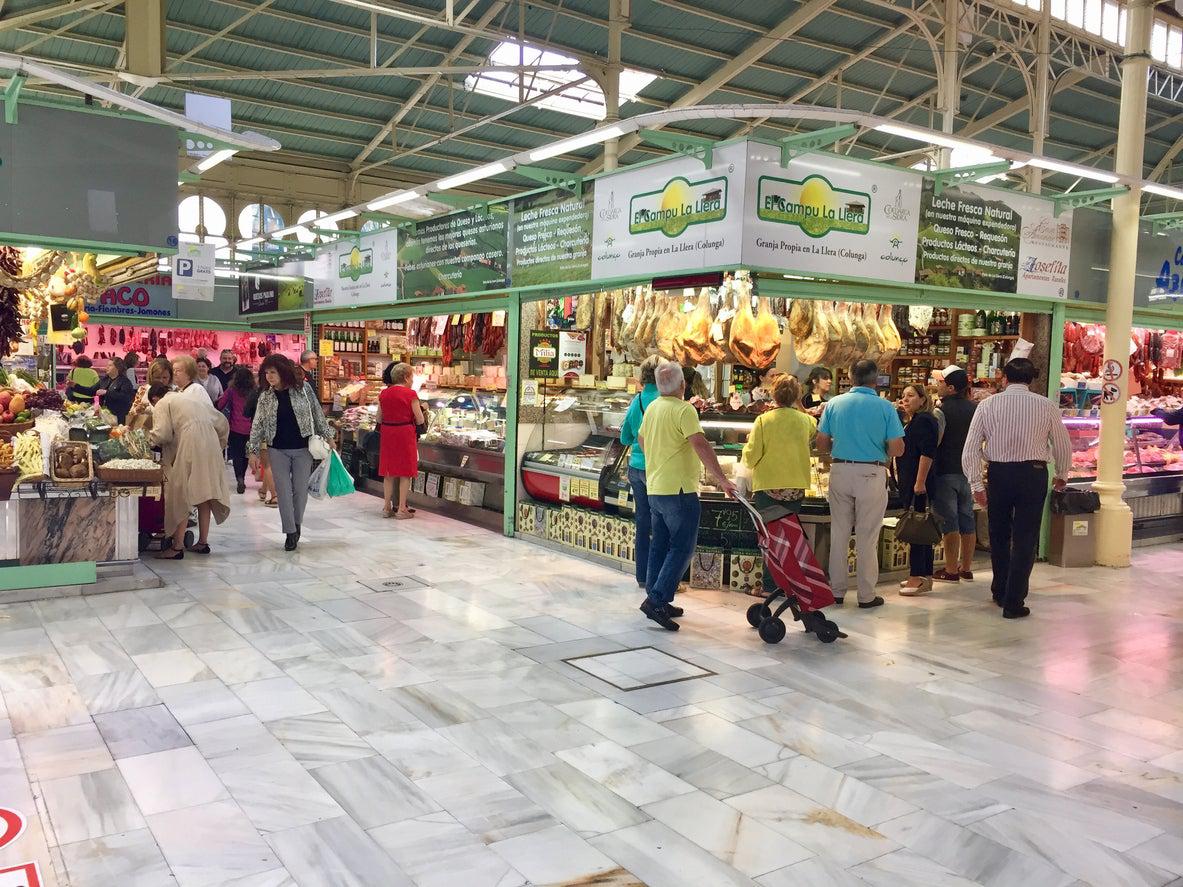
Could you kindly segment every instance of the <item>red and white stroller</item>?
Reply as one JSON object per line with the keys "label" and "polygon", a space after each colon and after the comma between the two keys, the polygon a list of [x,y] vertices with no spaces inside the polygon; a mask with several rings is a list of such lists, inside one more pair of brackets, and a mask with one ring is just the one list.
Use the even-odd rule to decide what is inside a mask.
{"label": "red and white stroller", "polygon": [[[812,632],[821,643],[832,643],[835,639],[847,637],[834,622],[827,619],[820,610],[836,602],[825,573],[818,563],[797,516],[789,513],[766,522],[757,509],[745,499],[737,496],[737,500],[746,508],[756,527],[759,547],[764,557],[764,568],[778,587],[760,603],[754,603],[747,611],[748,622],[757,630],[762,640],[770,644],[780,643],[786,633],[786,625],[780,617],[787,608],[792,612],[794,620],[801,622],[805,631]],[[784,600],[774,612],[772,606],[782,595]]]}

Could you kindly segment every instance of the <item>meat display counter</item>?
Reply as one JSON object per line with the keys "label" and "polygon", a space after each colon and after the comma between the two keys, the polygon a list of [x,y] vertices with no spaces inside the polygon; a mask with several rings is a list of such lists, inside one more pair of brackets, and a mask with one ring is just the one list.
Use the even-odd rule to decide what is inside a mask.
{"label": "meat display counter", "polygon": [[[1126,489],[1122,497],[1133,513],[1135,543],[1149,544],[1183,536],[1183,449],[1180,445],[1177,427],[1168,425],[1158,415],[1127,416],[1123,476]],[[1072,444],[1072,466],[1069,476],[1069,487],[1088,490],[1096,479],[1101,419],[1087,416],[1064,416],[1063,421]]]}

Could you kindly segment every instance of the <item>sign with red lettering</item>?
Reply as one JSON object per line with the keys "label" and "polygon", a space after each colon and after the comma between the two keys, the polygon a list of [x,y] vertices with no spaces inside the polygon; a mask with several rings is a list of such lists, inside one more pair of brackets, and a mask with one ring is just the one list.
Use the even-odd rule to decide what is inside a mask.
{"label": "sign with red lettering", "polygon": [[107,289],[100,297],[97,305],[89,312],[93,315],[114,316],[133,318],[169,318],[176,317],[175,303],[171,287],[148,283],[121,285]]}

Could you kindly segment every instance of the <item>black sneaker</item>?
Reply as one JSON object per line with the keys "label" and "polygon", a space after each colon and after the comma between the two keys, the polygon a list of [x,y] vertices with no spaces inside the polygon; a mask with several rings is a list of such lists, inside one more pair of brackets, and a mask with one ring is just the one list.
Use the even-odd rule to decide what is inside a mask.
{"label": "black sneaker", "polygon": [[297,544],[300,540],[302,532],[302,529],[300,525],[297,525],[295,536]]}
{"label": "black sneaker", "polygon": [[296,550],[298,542],[298,533],[288,533],[285,537],[285,543],[284,547],[285,551],[292,551]]}
{"label": "black sneaker", "polygon": [[680,627],[677,623],[673,621],[670,606],[654,606],[647,597],[640,607],[640,610],[645,614],[647,618],[657,623],[667,630],[672,631],[678,631]]}
{"label": "black sneaker", "polygon": [[1026,617],[1030,615],[1030,609],[1024,605],[1016,609],[1003,609],[1003,617],[1007,619],[1017,619]]}
{"label": "black sneaker", "polygon": [[237,481],[237,494],[244,494],[246,487],[245,482],[242,478]]}
{"label": "black sneaker", "polygon": [[671,604],[666,606],[666,609],[669,615],[675,618],[681,617],[685,614],[683,608]]}
{"label": "black sneaker", "polygon": [[862,609],[868,609],[878,607],[884,605],[885,601],[882,597],[878,596],[868,602],[859,602],[858,606]]}

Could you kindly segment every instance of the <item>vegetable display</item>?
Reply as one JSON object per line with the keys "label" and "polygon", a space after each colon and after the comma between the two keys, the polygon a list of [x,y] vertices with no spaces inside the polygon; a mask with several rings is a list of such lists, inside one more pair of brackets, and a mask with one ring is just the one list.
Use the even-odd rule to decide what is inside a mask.
{"label": "vegetable display", "polygon": [[40,436],[35,430],[21,433],[13,437],[12,442],[15,463],[20,470],[22,477],[38,476],[42,474],[44,469],[41,440]]}

